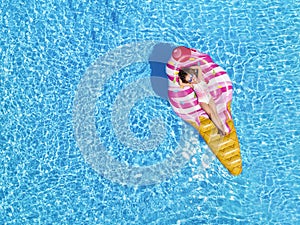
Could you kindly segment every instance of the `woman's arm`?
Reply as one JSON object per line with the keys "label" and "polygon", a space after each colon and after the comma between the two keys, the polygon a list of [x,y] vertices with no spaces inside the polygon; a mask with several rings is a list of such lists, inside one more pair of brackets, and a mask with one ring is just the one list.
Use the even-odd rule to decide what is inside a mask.
{"label": "woman's arm", "polygon": [[199,65],[195,66],[188,67],[192,69],[198,69],[196,70],[201,69]]}
{"label": "woman's arm", "polygon": [[202,70],[200,66],[198,65],[199,66],[194,66],[188,67],[195,70],[197,70],[197,79],[200,83],[200,81],[205,81],[202,74]]}

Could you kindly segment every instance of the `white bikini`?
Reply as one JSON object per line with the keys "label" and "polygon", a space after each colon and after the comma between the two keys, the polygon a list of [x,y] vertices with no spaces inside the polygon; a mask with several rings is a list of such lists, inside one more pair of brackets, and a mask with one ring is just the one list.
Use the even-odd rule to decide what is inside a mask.
{"label": "white bikini", "polygon": [[206,82],[204,81],[200,81],[199,83],[193,84],[195,93],[196,93],[198,100],[198,102],[202,102],[208,104],[212,97],[211,96],[209,92],[208,86]]}

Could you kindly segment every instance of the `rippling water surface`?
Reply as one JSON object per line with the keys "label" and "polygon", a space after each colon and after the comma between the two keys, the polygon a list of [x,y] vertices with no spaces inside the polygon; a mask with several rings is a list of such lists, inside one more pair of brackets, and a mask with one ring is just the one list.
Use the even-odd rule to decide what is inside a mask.
{"label": "rippling water surface", "polygon": [[[109,1],[27,1],[5,1],[1,2],[0,65],[0,96],[1,100],[0,115],[0,224],[264,224],[300,224],[299,150],[300,146],[300,83],[299,74],[300,30],[299,1],[266,1],[262,0],[248,1],[125,1],[121,0]],[[153,76],[148,59],[155,45],[163,42],[167,46],[185,45],[207,53],[228,72],[234,86],[232,108],[243,159],[243,174],[233,178],[214,157],[203,141],[192,128],[179,119],[173,112],[167,99],[153,91],[154,86],[165,82],[165,76]],[[158,54],[157,61],[164,62]],[[162,54],[171,49],[166,47]]]}

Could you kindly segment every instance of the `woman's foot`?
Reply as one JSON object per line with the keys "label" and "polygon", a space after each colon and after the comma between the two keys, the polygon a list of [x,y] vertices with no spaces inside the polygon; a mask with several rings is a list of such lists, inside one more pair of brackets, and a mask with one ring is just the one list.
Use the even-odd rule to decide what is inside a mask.
{"label": "woman's foot", "polygon": [[222,136],[226,136],[226,132],[222,131],[223,130],[218,129],[218,134]]}
{"label": "woman's foot", "polygon": [[226,130],[217,128],[218,130],[218,134],[224,136],[226,136],[228,133],[224,131]]}

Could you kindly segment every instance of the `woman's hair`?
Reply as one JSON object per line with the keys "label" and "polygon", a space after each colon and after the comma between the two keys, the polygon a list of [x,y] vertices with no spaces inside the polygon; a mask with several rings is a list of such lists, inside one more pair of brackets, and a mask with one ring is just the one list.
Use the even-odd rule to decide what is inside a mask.
{"label": "woman's hair", "polygon": [[183,83],[188,83],[186,80],[186,76],[187,74],[184,70],[180,69],[179,71],[179,75],[178,73],[179,77]]}
{"label": "woman's hair", "polygon": [[179,77],[183,83],[189,83],[186,81],[186,77],[188,74],[192,74],[195,75],[195,73],[193,69],[187,68],[183,68],[179,70]]}

